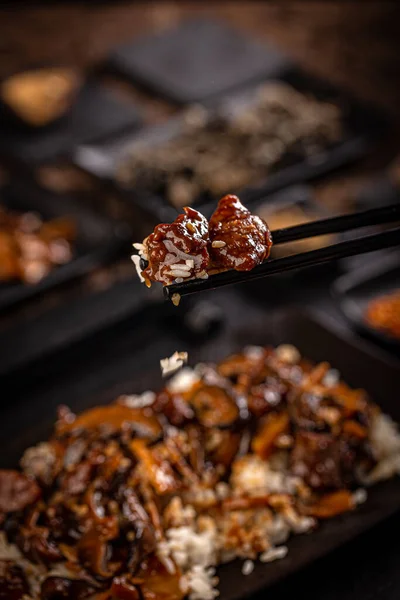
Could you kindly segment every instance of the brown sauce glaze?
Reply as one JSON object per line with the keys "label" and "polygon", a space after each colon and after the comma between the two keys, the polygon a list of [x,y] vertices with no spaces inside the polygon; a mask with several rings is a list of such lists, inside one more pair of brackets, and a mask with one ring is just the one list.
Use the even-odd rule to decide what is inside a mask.
{"label": "brown sauce glaze", "polygon": [[151,281],[161,282],[164,286],[196,278],[207,278],[209,274],[232,269],[242,271],[249,271],[268,258],[272,244],[272,238],[266,222],[258,216],[252,215],[250,211],[244,207],[236,196],[228,195],[219,200],[217,208],[208,223],[204,216],[193,208],[184,207],[184,212],[173,223],[157,225],[154,231],[139,245],[141,261],[135,255],[133,259],[139,272],[148,286]]}

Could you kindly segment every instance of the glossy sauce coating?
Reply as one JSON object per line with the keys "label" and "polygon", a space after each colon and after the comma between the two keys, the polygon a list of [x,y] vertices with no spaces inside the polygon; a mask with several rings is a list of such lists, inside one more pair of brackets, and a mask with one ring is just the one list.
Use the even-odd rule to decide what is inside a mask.
{"label": "glossy sauce coating", "polygon": [[[209,223],[211,246],[210,252],[213,265],[219,270],[231,269],[241,271],[247,271],[251,270],[268,258],[272,244],[272,238],[266,222],[258,216],[251,214],[249,210],[244,207],[236,196],[228,195],[220,200],[217,208],[211,218]],[[217,242],[223,242],[223,246]]]}
{"label": "glossy sauce coating", "polygon": [[143,241],[143,256],[149,265],[140,272],[146,282],[157,281],[167,285],[174,283],[180,283],[191,278],[207,278],[208,274],[233,269],[243,271],[251,270],[268,258],[272,244],[271,234],[264,220],[252,214],[244,207],[236,196],[228,195],[221,199],[209,223],[201,213],[185,206],[184,211],[172,224],[161,224],[156,227],[153,233]]}
{"label": "glossy sauce coating", "polygon": [[184,214],[179,215],[172,224],[159,224],[154,231],[144,242],[149,265],[142,273],[145,278],[154,281],[159,281],[166,285],[173,282],[176,278],[185,278],[194,277],[205,270],[209,262],[208,243],[209,238],[207,221],[201,213],[189,207],[184,207]]}

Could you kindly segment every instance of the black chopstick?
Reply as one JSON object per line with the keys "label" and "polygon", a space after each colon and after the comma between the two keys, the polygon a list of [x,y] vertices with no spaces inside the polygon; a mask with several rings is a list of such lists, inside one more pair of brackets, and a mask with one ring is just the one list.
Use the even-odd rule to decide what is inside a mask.
{"label": "black chopstick", "polygon": [[244,283],[270,275],[284,272],[295,269],[316,265],[333,260],[340,259],[385,248],[389,248],[400,244],[400,227],[382,232],[364,236],[356,239],[341,242],[322,248],[277,259],[268,260],[256,267],[252,271],[242,272],[231,270],[211,276],[207,279],[194,279],[189,281],[164,287],[165,297],[171,299],[176,294],[183,296],[228,285]]}
{"label": "black chopstick", "polygon": [[359,228],[400,221],[400,203],[356,213],[324,219],[277,230],[271,232],[274,245],[276,245],[317,236],[343,232]]}

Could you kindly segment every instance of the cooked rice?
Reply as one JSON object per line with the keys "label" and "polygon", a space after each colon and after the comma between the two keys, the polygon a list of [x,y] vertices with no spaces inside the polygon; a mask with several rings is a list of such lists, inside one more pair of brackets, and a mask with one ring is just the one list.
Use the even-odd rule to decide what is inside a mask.
{"label": "cooked rice", "polygon": [[163,377],[164,377],[178,370],[187,362],[188,358],[188,352],[180,352],[176,351],[174,354],[169,357],[160,360],[160,364],[162,372]]}
{"label": "cooked rice", "polygon": [[131,408],[142,408],[150,406],[154,403],[156,396],[154,392],[149,390],[137,395],[125,395],[120,397],[119,401],[123,404]]}
{"label": "cooked rice", "polygon": [[182,392],[188,389],[200,380],[200,378],[196,372],[190,367],[183,368],[177,373],[168,381],[166,386],[169,391],[173,393],[177,393]]}
{"label": "cooked rice", "polygon": [[141,259],[139,255],[131,255],[131,259],[135,266],[136,270],[137,273],[141,282],[143,283],[146,281],[145,280],[142,275],[142,271],[140,265],[140,261]]}
{"label": "cooked rice", "polygon": [[[273,454],[261,459],[243,435],[241,446],[224,480],[214,481],[205,468],[200,477],[192,472],[186,458],[172,463],[176,470],[182,469],[186,477],[194,476],[186,489],[171,492],[170,496],[164,496],[163,528],[156,542],[156,556],[170,574],[180,577],[179,584],[189,600],[213,600],[219,595],[214,567],[237,558],[244,560],[241,568],[243,575],[250,575],[255,567],[255,559],[267,563],[284,558],[288,552],[286,543],[291,534],[303,534],[311,531],[317,526],[317,519],[302,512],[302,501],[310,491],[303,478],[292,473],[289,458],[291,435],[286,433],[278,436]],[[376,464],[368,474],[357,474],[356,484],[371,484],[400,472],[400,437],[398,429],[392,419],[376,410],[373,415],[369,431],[369,440]],[[46,571],[45,566],[32,564],[16,546],[7,542],[5,534],[0,531],[0,560],[10,560],[21,566],[29,581],[34,599],[40,598],[40,586],[44,576],[75,577],[68,569],[68,562],[58,564]],[[167,396],[184,394],[201,383],[226,389],[227,377],[210,365],[200,364],[194,369],[186,367],[174,375],[166,385]],[[45,483],[57,459],[54,449],[47,441],[27,450],[21,460],[21,467],[27,475]],[[166,441],[164,451],[183,447],[188,453],[192,442],[186,431],[174,423],[170,423],[164,431]],[[120,396],[117,405],[148,412],[159,397],[150,390],[141,394]],[[289,377],[299,361],[298,349],[284,344],[275,351]],[[186,352],[175,352],[172,356],[160,361],[164,376],[182,367],[188,357]],[[227,430],[216,428],[201,442],[207,452],[219,451]],[[77,464],[85,450],[85,443],[81,448],[78,439],[68,449],[63,458],[67,472],[70,464]],[[327,371],[321,370],[320,384],[328,388],[339,384],[339,373],[328,366]],[[367,501],[367,491],[362,487],[349,492],[350,503],[346,511]],[[256,346],[246,348],[243,356],[256,362],[265,360],[265,349]],[[332,421],[334,415],[326,412],[327,407],[322,407],[325,422]],[[273,390],[267,390],[273,395],[268,397],[271,407],[275,407]],[[130,465],[130,460],[125,456],[118,460],[121,467],[126,460]],[[146,472],[139,471],[140,481],[146,481]],[[308,385],[309,377],[305,374],[301,385]],[[130,530],[128,540],[133,541],[136,534]],[[159,460],[172,460],[163,453]],[[113,498],[109,503],[111,513],[111,503],[118,504]]]}

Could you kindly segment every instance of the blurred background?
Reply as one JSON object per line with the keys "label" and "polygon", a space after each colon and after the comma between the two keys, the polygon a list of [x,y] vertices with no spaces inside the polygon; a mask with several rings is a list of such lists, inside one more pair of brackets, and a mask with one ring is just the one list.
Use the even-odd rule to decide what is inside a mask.
{"label": "blurred background", "polygon": [[[175,314],[163,303],[160,290],[139,287],[130,258],[131,242],[141,240],[159,221],[173,220],[183,205],[192,204],[209,216],[217,200],[226,192],[238,192],[250,209],[266,218],[272,228],[399,201],[400,177],[399,7],[397,2],[152,2],[114,2],[12,3],[1,8],[0,29],[0,339],[8,346],[0,370],[6,378],[58,351],[133,318],[150,305],[164,325],[188,329],[188,335],[208,335],[223,324],[226,305],[218,306],[217,295],[187,301]],[[229,295],[239,295],[245,306],[256,303],[270,312],[287,305],[318,302],[321,310],[333,312],[344,327],[395,354],[397,345],[372,333],[363,312],[371,294],[395,288],[396,253],[377,254],[376,259],[388,261],[385,284],[374,282],[375,273],[365,275],[369,288],[361,294],[352,275],[373,261],[370,256],[225,291]],[[357,316],[348,309],[350,295],[357,295]],[[332,238],[313,241],[313,248],[331,242]],[[283,253],[299,251],[302,245],[287,246]]]}

